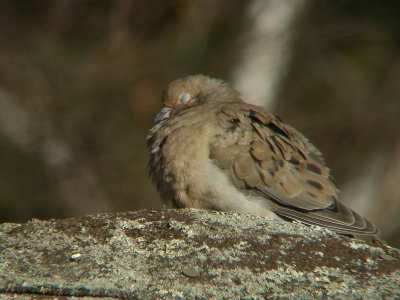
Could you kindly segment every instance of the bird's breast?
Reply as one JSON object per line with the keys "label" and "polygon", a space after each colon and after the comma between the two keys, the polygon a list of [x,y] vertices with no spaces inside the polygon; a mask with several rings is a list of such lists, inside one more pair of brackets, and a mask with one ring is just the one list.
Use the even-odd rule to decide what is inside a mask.
{"label": "bird's breast", "polygon": [[191,112],[164,121],[153,128],[148,137],[148,144],[150,156],[150,173],[161,195],[163,201],[168,202],[172,200],[182,202],[177,205],[181,207],[195,207],[202,208],[196,191],[205,181],[204,174],[208,174],[208,163],[210,163],[208,141],[211,134],[212,122],[210,116],[192,113]]}

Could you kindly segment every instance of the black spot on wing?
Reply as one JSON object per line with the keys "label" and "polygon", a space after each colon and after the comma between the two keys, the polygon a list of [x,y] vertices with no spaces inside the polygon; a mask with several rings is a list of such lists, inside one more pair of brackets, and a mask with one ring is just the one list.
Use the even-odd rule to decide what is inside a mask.
{"label": "black spot on wing", "polygon": [[237,118],[232,118],[229,120],[232,125],[226,130],[232,132],[234,132],[239,126],[239,122],[241,121]]}
{"label": "black spot on wing", "polygon": [[308,162],[307,167],[308,170],[317,174],[320,174],[321,176],[322,172],[321,169],[316,165],[311,163],[309,163]]}
{"label": "black spot on wing", "polygon": [[271,122],[265,125],[275,133],[286,137],[286,138],[290,138],[289,137],[286,132],[279,127],[275,124]]}
{"label": "black spot on wing", "polygon": [[313,180],[307,180],[307,183],[319,190],[323,190],[323,186],[318,182]]}
{"label": "black spot on wing", "polygon": [[315,193],[307,192],[308,195],[314,198],[317,198],[317,195],[313,194]]}

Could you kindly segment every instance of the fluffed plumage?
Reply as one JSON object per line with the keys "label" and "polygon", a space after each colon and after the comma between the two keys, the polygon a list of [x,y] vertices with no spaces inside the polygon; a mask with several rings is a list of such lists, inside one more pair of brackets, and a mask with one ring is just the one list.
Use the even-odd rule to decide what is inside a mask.
{"label": "fluffed plumage", "polygon": [[273,218],[277,216],[287,220],[295,220],[311,225],[317,225],[328,228],[338,233],[365,238],[379,236],[379,229],[371,222],[350,209],[338,200],[338,191],[331,179],[329,170],[325,163],[319,150],[315,147],[300,133],[263,108],[243,102],[239,93],[231,88],[226,82],[201,75],[197,75],[176,80],[169,85],[163,96],[164,107],[154,120],[154,125],[147,138],[150,159],[149,164],[150,174],[164,202],[179,208],[187,207],[248,213]]}

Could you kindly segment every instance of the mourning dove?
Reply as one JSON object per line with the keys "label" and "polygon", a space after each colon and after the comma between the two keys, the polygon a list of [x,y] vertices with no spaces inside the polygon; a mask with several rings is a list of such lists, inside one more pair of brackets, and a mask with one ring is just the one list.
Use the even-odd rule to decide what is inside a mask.
{"label": "mourning dove", "polygon": [[154,125],[147,138],[150,159],[149,164],[150,175],[158,190],[164,203],[168,203],[176,208],[193,208],[248,213],[270,218],[281,218],[285,220],[294,220],[310,225],[322,226],[338,233],[361,238],[373,238],[379,235],[379,229],[371,222],[350,209],[338,200],[338,190],[331,180],[330,173],[319,150],[315,147],[299,132],[263,108],[243,102],[239,93],[223,81],[202,75],[196,75],[172,81],[163,95],[163,108],[154,120]]}

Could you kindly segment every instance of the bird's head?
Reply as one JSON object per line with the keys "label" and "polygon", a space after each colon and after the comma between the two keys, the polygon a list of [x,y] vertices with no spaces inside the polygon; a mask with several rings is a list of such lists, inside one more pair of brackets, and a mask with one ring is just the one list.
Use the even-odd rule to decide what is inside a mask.
{"label": "bird's head", "polygon": [[153,120],[153,123],[156,124],[170,117],[176,111],[180,111],[193,106],[206,103],[219,102],[238,102],[242,101],[239,92],[231,88],[226,82],[203,75],[194,75],[179,79],[178,79],[170,83],[164,92],[162,101],[163,105],[162,109]]}

